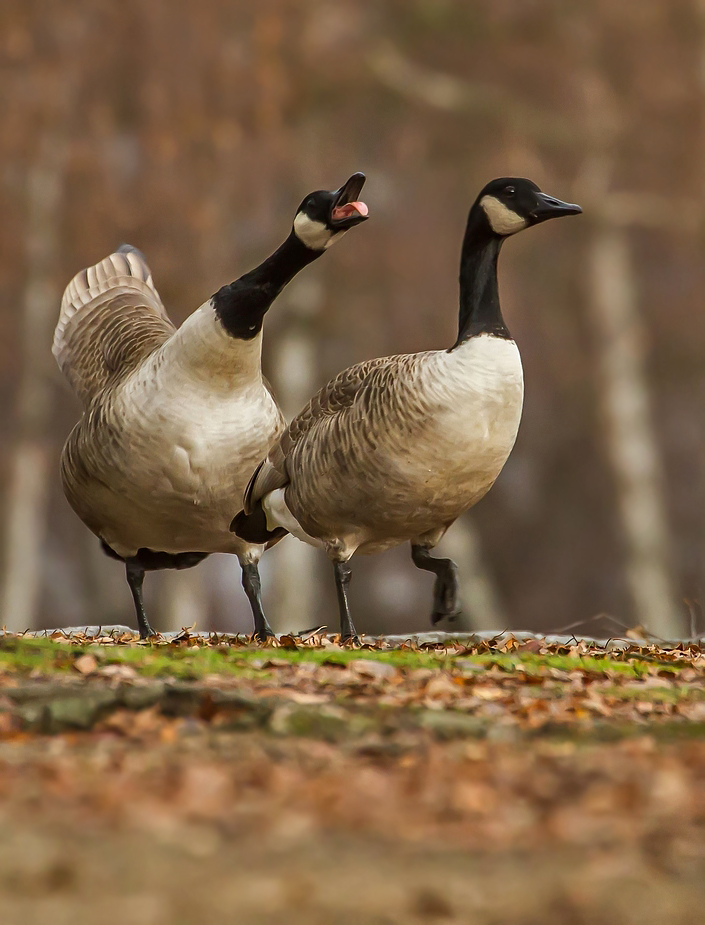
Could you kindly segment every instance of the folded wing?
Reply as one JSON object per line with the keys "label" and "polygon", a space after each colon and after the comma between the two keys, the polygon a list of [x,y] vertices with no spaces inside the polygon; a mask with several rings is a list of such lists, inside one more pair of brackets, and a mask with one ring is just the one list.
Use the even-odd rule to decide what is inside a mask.
{"label": "folded wing", "polygon": [[367,400],[378,391],[378,377],[400,358],[387,357],[366,361],[344,370],[322,388],[295,418],[269,452],[268,456],[254,472],[246,489],[243,501],[245,514],[251,514],[257,502],[270,492],[286,486],[290,480],[287,463],[296,449],[319,429],[331,424],[342,425],[346,416],[354,413],[356,404],[360,404],[360,411],[364,413]]}

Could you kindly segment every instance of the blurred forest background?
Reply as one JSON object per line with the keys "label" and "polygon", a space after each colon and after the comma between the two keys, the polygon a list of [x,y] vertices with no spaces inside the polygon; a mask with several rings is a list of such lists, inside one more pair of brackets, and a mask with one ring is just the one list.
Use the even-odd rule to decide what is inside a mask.
{"label": "blurred forest background", "polygon": [[[3,0],[0,10],[0,321],[2,525],[1,622],[13,628],[135,621],[121,565],[106,558],[62,497],[58,456],[79,409],[49,353],[61,292],[72,275],[127,240],[145,251],[165,304],[178,323],[216,290],[265,258],[288,234],[295,207],[309,190],[338,186],[354,170],[364,170],[371,220],[297,278],[272,308],[265,325],[265,368],[288,415],[295,413],[315,389],[343,367],[367,357],[451,345],[455,334],[459,250],[468,208],[482,185],[497,175],[527,175],[552,194],[582,204],[584,217],[550,224],[508,242],[499,265],[504,314],[523,354],[528,394],[517,446],[495,488],[443,541],[462,567],[465,627],[551,629],[574,624],[593,632],[640,624],[663,636],[705,631],[705,270],[705,1],[694,0],[246,0]],[[148,575],[147,603],[156,627],[251,628],[236,559],[215,555],[191,571]],[[371,559],[356,559],[351,592],[360,631],[406,631],[426,628],[432,579],[412,567],[405,547]],[[323,556],[289,539],[262,560],[265,602],[277,630],[336,624],[332,574]]]}

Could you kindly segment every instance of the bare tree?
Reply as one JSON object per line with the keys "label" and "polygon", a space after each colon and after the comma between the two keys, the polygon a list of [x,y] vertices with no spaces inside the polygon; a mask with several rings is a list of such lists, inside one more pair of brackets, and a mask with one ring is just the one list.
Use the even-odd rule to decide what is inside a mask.
{"label": "bare tree", "polygon": [[671,556],[672,544],[664,499],[661,454],[652,420],[650,392],[646,367],[647,334],[638,303],[638,282],[630,247],[629,228],[642,224],[667,223],[673,206],[656,200],[660,198],[633,192],[614,201],[610,189],[624,118],[618,99],[594,65],[593,32],[588,27],[583,80],[589,141],[575,188],[593,217],[588,256],[587,305],[589,318],[595,332],[599,398],[605,426],[605,444],[615,480],[618,511],[625,544],[625,573],[637,623],[664,638],[677,638],[684,628],[675,597]]}
{"label": "bare tree", "polygon": [[59,292],[55,281],[59,249],[59,227],[63,187],[65,152],[62,136],[49,131],[42,139],[34,161],[27,172],[26,189],[27,214],[26,231],[27,274],[22,310],[22,371],[18,389],[16,417],[18,434],[11,455],[5,527],[5,555],[2,580],[2,603],[3,621],[9,630],[22,630],[35,625],[41,582],[41,565],[47,507],[49,468],[49,425],[52,401],[52,391],[49,373],[51,333],[55,321]]}
{"label": "bare tree", "polygon": [[[241,268],[252,266],[277,234],[301,187],[352,168],[367,169],[374,219],[355,241],[305,276],[325,279],[326,299],[315,319],[291,315],[284,300],[269,317],[264,353],[278,394],[291,414],[321,381],[363,356],[422,347],[452,323],[436,309],[453,300],[461,201],[489,170],[556,178],[586,210],[582,220],[553,233],[555,270],[544,284],[538,236],[516,242],[502,284],[507,297],[539,296],[531,316],[512,313],[531,381],[528,403],[520,494],[493,492],[481,509],[449,531],[446,548],[462,564],[464,606],[474,625],[503,625],[502,604],[514,625],[543,627],[627,604],[628,619],[668,636],[678,608],[678,577],[696,598],[703,581],[702,363],[705,322],[697,302],[702,210],[705,0],[642,0],[638,10],[604,0],[581,4],[401,4],[391,1],[325,5],[214,0],[208,7],[186,0],[176,18],[166,0],[120,7],[120,14],[9,0],[2,5],[3,56],[0,209],[2,378],[13,407],[4,409],[3,601],[6,619],[47,624],[129,620],[122,575],[60,500],[55,458],[70,421],[32,394],[45,388],[46,369],[28,380],[28,353],[35,346],[51,369],[48,345],[58,290],[43,333],[36,324],[37,279],[53,280],[50,262],[28,254],[30,178],[55,169],[60,201],[35,195],[33,227],[51,241],[51,223],[60,215],[58,284],[124,239],[146,250],[165,301],[179,319]],[[144,591],[167,626],[216,618],[218,627],[249,627],[246,602],[231,558],[215,556],[191,572],[150,576]],[[283,614],[278,628],[313,625],[331,587],[289,557],[319,557],[288,539],[262,559],[265,603]],[[311,383],[291,402],[277,369],[310,362]],[[392,587],[407,570],[403,554],[375,559],[373,580]],[[393,618],[387,596],[374,592],[366,600],[371,625]],[[38,143],[63,136],[70,145],[66,168]],[[395,611],[400,621],[424,612],[414,590]],[[27,409],[46,424],[27,425]],[[42,540],[46,512],[54,530]],[[42,442],[46,438],[49,465],[46,477]],[[673,482],[664,484],[662,455]],[[494,593],[483,604],[483,581]]]}
{"label": "bare tree", "polygon": [[[320,310],[323,300],[322,286],[319,277],[308,275],[292,282],[280,299],[277,310],[284,317],[281,321],[274,351],[275,390],[285,416],[289,419],[303,407],[313,393],[317,382],[318,356],[315,334],[315,316]],[[295,632],[311,628],[317,619],[317,587],[319,579],[319,552],[314,548],[288,537],[267,554],[266,566],[271,572],[272,624],[277,632]]]}
{"label": "bare tree", "polygon": [[599,391],[605,426],[606,445],[617,485],[617,499],[627,550],[625,567],[627,580],[638,622],[664,638],[677,638],[683,628],[675,597],[671,572],[671,542],[663,498],[660,454],[651,423],[650,400],[645,369],[646,337],[643,321],[639,314],[636,281],[627,229],[599,224],[591,234],[588,291],[590,315],[596,334]]}
{"label": "bare tree", "polygon": [[439,554],[447,555],[461,564],[459,585],[462,614],[458,621],[458,628],[465,630],[504,630],[509,625],[496,586],[482,552],[482,541],[469,513],[454,523],[439,545]]}
{"label": "bare tree", "polygon": [[623,118],[612,93],[590,59],[591,28],[586,29],[588,53],[582,76],[586,92],[586,119],[580,123],[563,118],[563,132],[552,115],[539,112],[519,99],[509,99],[497,88],[476,85],[445,74],[418,67],[389,45],[381,46],[370,59],[370,67],[387,86],[425,104],[448,111],[485,111],[490,99],[493,106],[501,106],[510,124],[524,125],[533,141],[544,141],[549,137],[565,139],[565,128],[574,129],[572,143],[580,143],[586,152],[575,190],[587,212],[597,216],[589,246],[588,312],[596,333],[599,394],[606,425],[606,445],[617,488],[618,511],[625,542],[625,571],[637,622],[663,637],[676,637],[683,629],[672,584],[670,533],[665,512],[658,441],[651,422],[649,390],[645,366],[645,333],[637,302],[637,286],[626,227],[630,225],[662,225],[677,217],[682,224],[693,216],[691,204],[663,202],[662,198],[642,193],[612,194],[609,187]]}
{"label": "bare tree", "polygon": [[205,564],[201,566],[185,570],[168,571],[159,577],[159,623],[161,631],[177,631],[185,627],[195,627],[199,631],[206,630],[208,599],[202,580]]}

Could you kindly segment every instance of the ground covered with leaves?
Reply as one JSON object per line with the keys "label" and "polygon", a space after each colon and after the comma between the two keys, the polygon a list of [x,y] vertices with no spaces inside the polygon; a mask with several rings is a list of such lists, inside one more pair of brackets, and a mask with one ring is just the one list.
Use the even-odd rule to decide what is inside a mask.
{"label": "ground covered with leaves", "polygon": [[289,925],[396,925],[425,922],[531,925],[694,923],[705,919],[705,656],[696,644],[669,648],[629,641],[619,647],[508,638],[428,645],[375,643],[346,649],[329,637],[284,638],[267,646],[184,633],[175,640],[140,643],[128,634],[95,639],[0,637],[0,921],[5,925],[41,923],[167,925],[278,923]]}

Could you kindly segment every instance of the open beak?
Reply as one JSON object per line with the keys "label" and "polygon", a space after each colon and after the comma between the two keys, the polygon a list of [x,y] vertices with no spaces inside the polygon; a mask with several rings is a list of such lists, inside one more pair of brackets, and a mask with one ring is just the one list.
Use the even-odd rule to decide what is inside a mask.
{"label": "open beak", "polygon": [[582,208],[578,205],[565,202],[550,196],[542,192],[536,192],[537,204],[535,208],[530,212],[530,216],[534,224],[539,223],[552,218],[582,213]]}
{"label": "open beak", "polygon": [[341,188],[334,194],[333,205],[330,217],[330,225],[337,230],[345,230],[366,220],[369,212],[367,205],[357,198],[363,188],[366,178],[363,173],[357,172],[351,176]]}

